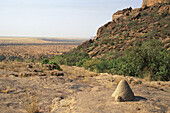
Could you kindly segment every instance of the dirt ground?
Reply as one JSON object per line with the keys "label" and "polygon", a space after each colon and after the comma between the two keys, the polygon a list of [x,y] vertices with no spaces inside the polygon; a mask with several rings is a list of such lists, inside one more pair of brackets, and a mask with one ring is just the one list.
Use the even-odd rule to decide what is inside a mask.
{"label": "dirt ground", "polygon": [[[24,113],[38,109],[39,112],[44,113],[97,113],[150,113],[154,112],[163,113],[170,113],[170,82],[149,82],[135,78],[129,77],[124,77],[116,75],[102,74],[98,74],[90,72],[81,68],[75,67],[61,66],[63,70],[64,76],[42,76],[20,77],[16,77],[11,74],[15,72],[1,69],[0,71],[0,75],[8,74],[11,76],[0,77],[0,109],[1,113]],[[118,82],[122,79],[126,79],[129,83],[135,95],[135,100],[126,102],[115,102],[111,96],[115,89]],[[129,82],[129,80],[136,81],[141,81],[139,82]]]}

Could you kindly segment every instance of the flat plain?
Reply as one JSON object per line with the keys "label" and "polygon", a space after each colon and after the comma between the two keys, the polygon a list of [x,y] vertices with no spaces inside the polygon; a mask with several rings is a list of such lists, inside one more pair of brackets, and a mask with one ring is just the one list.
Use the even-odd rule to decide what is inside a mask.
{"label": "flat plain", "polygon": [[67,52],[78,46],[84,39],[66,38],[68,39],[56,38],[22,38],[12,37],[14,38],[8,37],[10,38],[6,37],[5,38],[1,37],[0,40],[0,56],[3,55],[6,57],[6,60],[10,59],[13,60],[17,58],[28,59],[36,59],[40,60],[47,57],[49,58],[55,56],[55,55],[59,55],[65,52]]}

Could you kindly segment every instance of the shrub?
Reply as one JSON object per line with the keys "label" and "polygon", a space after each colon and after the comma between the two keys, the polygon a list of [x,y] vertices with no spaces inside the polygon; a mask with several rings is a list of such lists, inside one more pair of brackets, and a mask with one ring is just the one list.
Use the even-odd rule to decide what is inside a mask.
{"label": "shrub", "polygon": [[11,56],[10,55],[9,60],[13,61],[18,57],[12,56]]}
{"label": "shrub", "polygon": [[103,61],[101,62],[96,64],[96,71],[100,73],[104,73],[109,72],[109,71],[112,67],[112,63],[111,63],[108,61]]}
{"label": "shrub", "polygon": [[86,60],[83,64],[82,66],[86,69],[87,69],[91,71],[98,71],[96,69],[96,65],[102,62],[101,61],[101,60],[96,59],[92,59],[90,60]]}
{"label": "shrub", "polygon": [[3,55],[0,56],[0,61],[2,61],[6,59],[7,58]]}
{"label": "shrub", "polygon": [[76,62],[76,66],[78,67],[82,67],[83,63],[87,61],[87,60],[91,60],[89,57],[88,59],[83,59],[78,61],[80,62]]}
{"label": "shrub", "polygon": [[98,45],[97,41],[96,43],[95,41],[93,44],[94,47],[97,47]]}
{"label": "shrub", "polygon": [[103,60],[107,60],[111,61],[113,59],[117,58],[121,56],[121,52],[115,51],[111,51],[113,52],[109,52],[108,54],[103,55],[101,59]]}
{"label": "shrub", "polygon": [[[86,53],[80,52],[82,53],[80,53],[73,51],[70,53],[66,53],[62,55],[58,55],[53,58],[52,61],[54,61],[59,64],[62,64],[72,66],[76,66],[77,61],[78,62],[80,62],[84,59],[88,59],[89,57],[90,56]],[[78,64],[77,64],[77,65],[82,66]]]}
{"label": "shrub", "polygon": [[157,40],[152,40],[145,43],[140,47],[135,47],[127,50],[125,53],[123,57],[118,57],[120,58],[116,59],[114,69],[117,74],[121,74],[131,76],[144,77],[143,74],[146,71],[152,73],[150,77],[151,77],[151,80],[168,80],[170,79],[169,75],[170,71],[170,65],[169,67],[170,60],[170,56],[169,51],[166,50],[161,47],[162,43]]}
{"label": "shrub", "polygon": [[36,93],[30,93],[26,92],[25,103],[24,101],[25,105],[25,110],[29,113],[40,113],[40,107],[38,103],[38,99],[39,101],[38,96]]}
{"label": "shrub", "polygon": [[59,65],[55,62],[53,61],[49,61],[48,64],[52,64],[55,65],[56,68],[54,69],[57,69],[61,71],[62,70]]}
{"label": "shrub", "polygon": [[66,61],[62,55],[56,55],[52,60],[56,62],[58,64],[62,64],[60,65],[66,64]]}
{"label": "shrub", "polygon": [[23,62],[24,60],[21,56],[15,59],[19,62]]}
{"label": "shrub", "polygon": [[42,64],[48,64],[49,60],[50,59],[45,58],[42,60]]}
{"label": "shrub", "polygon": [[148,12],[144,12],[140,15],[145,16],[149,15],[148,14]]}

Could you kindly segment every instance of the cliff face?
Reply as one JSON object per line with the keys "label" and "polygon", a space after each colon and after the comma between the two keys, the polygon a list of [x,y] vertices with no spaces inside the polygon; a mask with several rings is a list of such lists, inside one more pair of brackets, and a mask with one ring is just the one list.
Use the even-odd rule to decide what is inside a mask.
{"label": "cliff face", "polygon": [[143,2],[142,7],[146,6],[144,5],[150,6],[154,5],[156,3],[169,3],[170,1],[170,0],[143,0]]}

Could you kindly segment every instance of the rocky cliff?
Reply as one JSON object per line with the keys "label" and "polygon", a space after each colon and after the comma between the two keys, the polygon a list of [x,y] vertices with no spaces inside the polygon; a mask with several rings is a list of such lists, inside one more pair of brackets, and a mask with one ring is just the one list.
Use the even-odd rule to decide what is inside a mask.
{"label": "rocky cliff", "polygon": [[97,36],[93,39],[87,41],[78,47],[79,48],[79,52],[84,52],[88,53],[91,57],[100,57],[112,51],[123,51],[128,48],[138,45],[142,45],[145,41],[153,39],[157,39],[162,41],[164,45],[165,48],[170,49],[170,5],[168,4],[167,4],[158,3],[151,6],[145,6],[141,8],[133,9],[131,7],[126,9],[121,10],[114,13],[112,17],[112,21],[107,23],[98,29],[97,34]]}
{"label": "rocky cliff", "polygon": [[144,5],[150,6],[154,5],[156,3],[170,3],[170,0],[143,0],[143,2],[142,7],[146,6]]}

